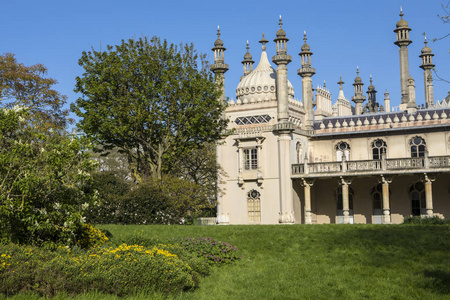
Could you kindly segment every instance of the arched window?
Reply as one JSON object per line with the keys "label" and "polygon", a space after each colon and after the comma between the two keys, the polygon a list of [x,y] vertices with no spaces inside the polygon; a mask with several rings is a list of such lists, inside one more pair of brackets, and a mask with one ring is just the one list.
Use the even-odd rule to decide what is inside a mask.
{"label": "arched window", "polygon": [[251,222],[260,222],[261,218],[261,215],[260,194],[258,191],[253,189],[254,190],[250,190],[247,194],[248,215],[248,221]]}
{"label": "arched window", "polygon": [[375,160],[379,160],[386,154],[386,150],[387,146],[386,147],[386,142],[380,139],[376,139],[378,140],[373,141],[371,145],[372,149],[372,153],[374,161]]}
{"label": "arched window", "polygon": [[383,206],[382,201],[383,197],[382,192],[382,184],[380,183],[378,184],[372,188],[371,192],[371,196],[373,205],[373,223],[376,224],[382,224]]}
{"label": "arched window", "polygon": [[380,183],[372,188],[371,194],[373,202],[373,210],[382,209],[382,184]]}
{"label": "arched window", "polygon": [[410,140],[411,153],[411,157],[423,157],[425,156],[426,146],[425,140],[422,137],[416,136]]}
{"label": "arched window", "polygon": [[344,156],[347,161],[350,159],[350,147],[348,143],[344,142],[340,142],[335,146],[336,152],[336,157],[337,161],[342,161]]}
{"label": "arched window", "polygon": [[[335,194],[337,205],[337,215],[338,223],[342,223],[344,222],[343,215],[343,201],[342,188],[340,185],[336,190]],[[349,199],[348,197],[349,203],[349,209],[350,223],[353,223],[353,202],[354,194],[353,190],[350,186],[349,189]]]}
{"label": "arched window", "polygon": [[425,215],[426,213],[426,208],[425,189],[424,185],[422,182],[418,182],[416,183],[410,187],[409,191],[411,200],[412,211],[412,215],[414,216],[418,216]]}

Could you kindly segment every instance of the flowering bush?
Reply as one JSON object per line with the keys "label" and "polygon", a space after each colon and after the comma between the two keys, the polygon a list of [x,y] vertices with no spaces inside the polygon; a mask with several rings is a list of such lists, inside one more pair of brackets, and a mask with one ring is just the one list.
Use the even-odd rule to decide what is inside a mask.
{"label": "flowering bush", "polygon": [[159,291],[167,293],[193,289],[197,284],[193,277],[198,276],[188,264],[176,255],[161,247],[148,247],[123,244],[117,247],[102,248],[98,247],[88,251],[77,251],[73,252],[62,246],[56,251],[45,251],[40,247],[9,245],[0,245],[0,294],[12,295],[22,291],[33,291],[45,296],[52,296],[63,291],[73,295],[83,293],[90,290],[95,290],[111,294],[122,296],[134,293],[138,289],[142,291]]}
{"label": "flowering bush", "polygon": [[82,232],[81,237],[79,237],[77,241],[77,245],[84,249],[93,247],[97,247],[109,241],[109,238],[99,229],[93,227],[92,225],[88,224],[84,224],[84,226]]}
{"label": "flowering bush", "polygon": [[195,254],[199,257],[206,258],[209,264],[224,264],[232,262],[237,260],[241,258],[239,255],[239,249],[225,242],[216,241],[209,237],[193,238],[188,237],[184,240],[180,241],[180,245],[186,250]]}
{"label": "flowering bush", "polygon": [[55,244],[75,245],[79,236],[82,232],[85,221],[83,214],[84,210],[95,202],[97,197],[95,190],[87,190],[90,180],[90,172],[96,167],[96,163],[89,159],[89,155],[86,150],[87,144],[83,139],[69,136],[63,132],[47,131],[31,126],[27,119],[29,115],[27,109],[23,107],[15,107],[11,109],[0,109],[0,176],[2,180],[0,187],[0,240],[55,247]]}

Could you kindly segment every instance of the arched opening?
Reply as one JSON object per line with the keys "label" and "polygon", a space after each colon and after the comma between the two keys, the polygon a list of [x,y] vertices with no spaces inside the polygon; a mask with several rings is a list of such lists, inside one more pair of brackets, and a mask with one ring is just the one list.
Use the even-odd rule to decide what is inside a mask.
{"label": "arched opening", "polygon": [[410,140],[411,157],[423,157],[425,156],[426,146],[425,140],[422,137],[416,136]]}
{"label": "arched opening", "polygon": [[248,221],[252,223],[256,223],[261,221],[261,210],[260,193],[256,190],[253,189],[248,192],[247,195],[248,218]]}
{"label": "arched opening", "polygon": [[421,182],[417,182],[410,187],[409,191],[411,202],[412,215],[415,216],[419,216],[426,215],[426,207],[425,188],[424,183]]}
{"label": "arched opening", "polygon": [[344,156],[347,161],[350,159],[350,147],[348,143],[344,142],[340,142],[335,146],[336,152],[336,161],[342,161]]}
{"label": "arched opening", "polygon": [[375,160],[380,160],[386,153],[387,145],[386,147],[386,142],[381,139],[375,139],[377,140],[373,141],[371,145],[372,149],[372,158]]}
{"label": "arched opening", "polygon": [[383,205],[382,200],[383,202],[382,188],[382,184],[380,183],[378,184],[372,188],[371,192],[371,196],[373,205],[373,223],[376,224],[382,224],[383,209]]}

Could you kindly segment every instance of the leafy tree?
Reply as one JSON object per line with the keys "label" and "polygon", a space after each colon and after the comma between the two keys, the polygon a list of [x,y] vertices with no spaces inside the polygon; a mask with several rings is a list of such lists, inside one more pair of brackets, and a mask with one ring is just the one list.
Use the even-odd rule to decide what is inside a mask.
{"label": "leafy tree", "polygon": [[18,62],[13,54],[7,53],[0,56],[0,94],[1,106],[7,108],[11,108],[17,105],[27,107],[34,125],[44,129],[64,129],[71,120],[67,118],[69,110],[62,108],[66,102],[67,98],[51,88],[58,82],[54,79],[45,77],[47,73],[47,68],[40,64],[30,66],[26,66]]}
{"label": "leafy tree", "polygon": [[193,148],[219,138],[221,132],[226,126],[226,121],[220,118],[225,106],[219,102],[220,90],[216,88],[213,75],[207,66],[204,56],[198,56],[192,45],[185,45],[179,48],[154,36],[150,41],[146,38],[124,41],[118,46],[108,46],[106,51],[95,51],[83,52],[79,63],[84,69],[83,75],[77,78],[75,91],[82,93],[83,97],[79,98],[71,108],[81,119],[77,126],[101,146],[101,150],[108,150],[116,147],[126,155],[134,174],[146,181],[150,177],[161,180],[163,175],[178,158],[183,157]]}
{"label": "leafy tree", "polygon": [[96,195],[94,190],[88,192],[87,188],[90,181],[90,173],[96,166],[96,162],[89,159],[85,140],[69,136],[56,131],[50,132],[34,126],[30,125],[30,114],[27,108],[16,106],[11,109],[0,108],[0,240],[29,244],[53,244],[74,245],[84,230],[84,222],[83,211],[95,202]]}

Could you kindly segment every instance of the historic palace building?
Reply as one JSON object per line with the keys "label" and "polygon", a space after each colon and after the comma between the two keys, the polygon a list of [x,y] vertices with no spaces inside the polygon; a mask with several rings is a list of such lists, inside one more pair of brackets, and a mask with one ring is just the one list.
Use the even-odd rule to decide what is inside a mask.
{"label": "historic palace building", "polygon": [[[319,224],[326,223],[365,223],[380,224],[401,223],[406,216],[413,216],[450,218],[450,96],[441,101],[434,101],[432,76],[433,54],[426,41],[420,55],[424,77],[425,95],[416,97],[423,100],[421,107],[416,102],[415,81],[409,74],[408,50],[410,29],[401,12],[395,30],[400,59],[401,103],[399,109],[393,112],[388,92],[380,103],[371,77],[367,92],[363,90],[363,83],[357,69],[353,85],[354,93],[350,101],[344,96],[341,79],[339,94],[334,104],[326,87],[317,87],[314,93],[312,81],[315,71],[312,61],[312,53],[305,34],[300,54],[301,65],[297,72],[302,82],[302,101],[294,99],[294,89],[287,76],[287,68],[292,59],[288,51],[288,39],[280,21],[275,40],[276,54],[271,59],[277,70],[272,67],[266,52],[267,41],[263,34],[261,58],[256,68],[247,47],[243,62],[244,73],[236,89],[236,101],[230,101],[224,115],[229,121],[229,134],[217,144],[217,159],[225,171],[219,183],[224,193],[219,196],[217,224],[266,224],[289,223]],[[225,101],[225,74],[228,68],[224,58],[224,45],[218,30],[218,37],[214,44],[214,63],[211,67],[223,89],[221,101]]]}

